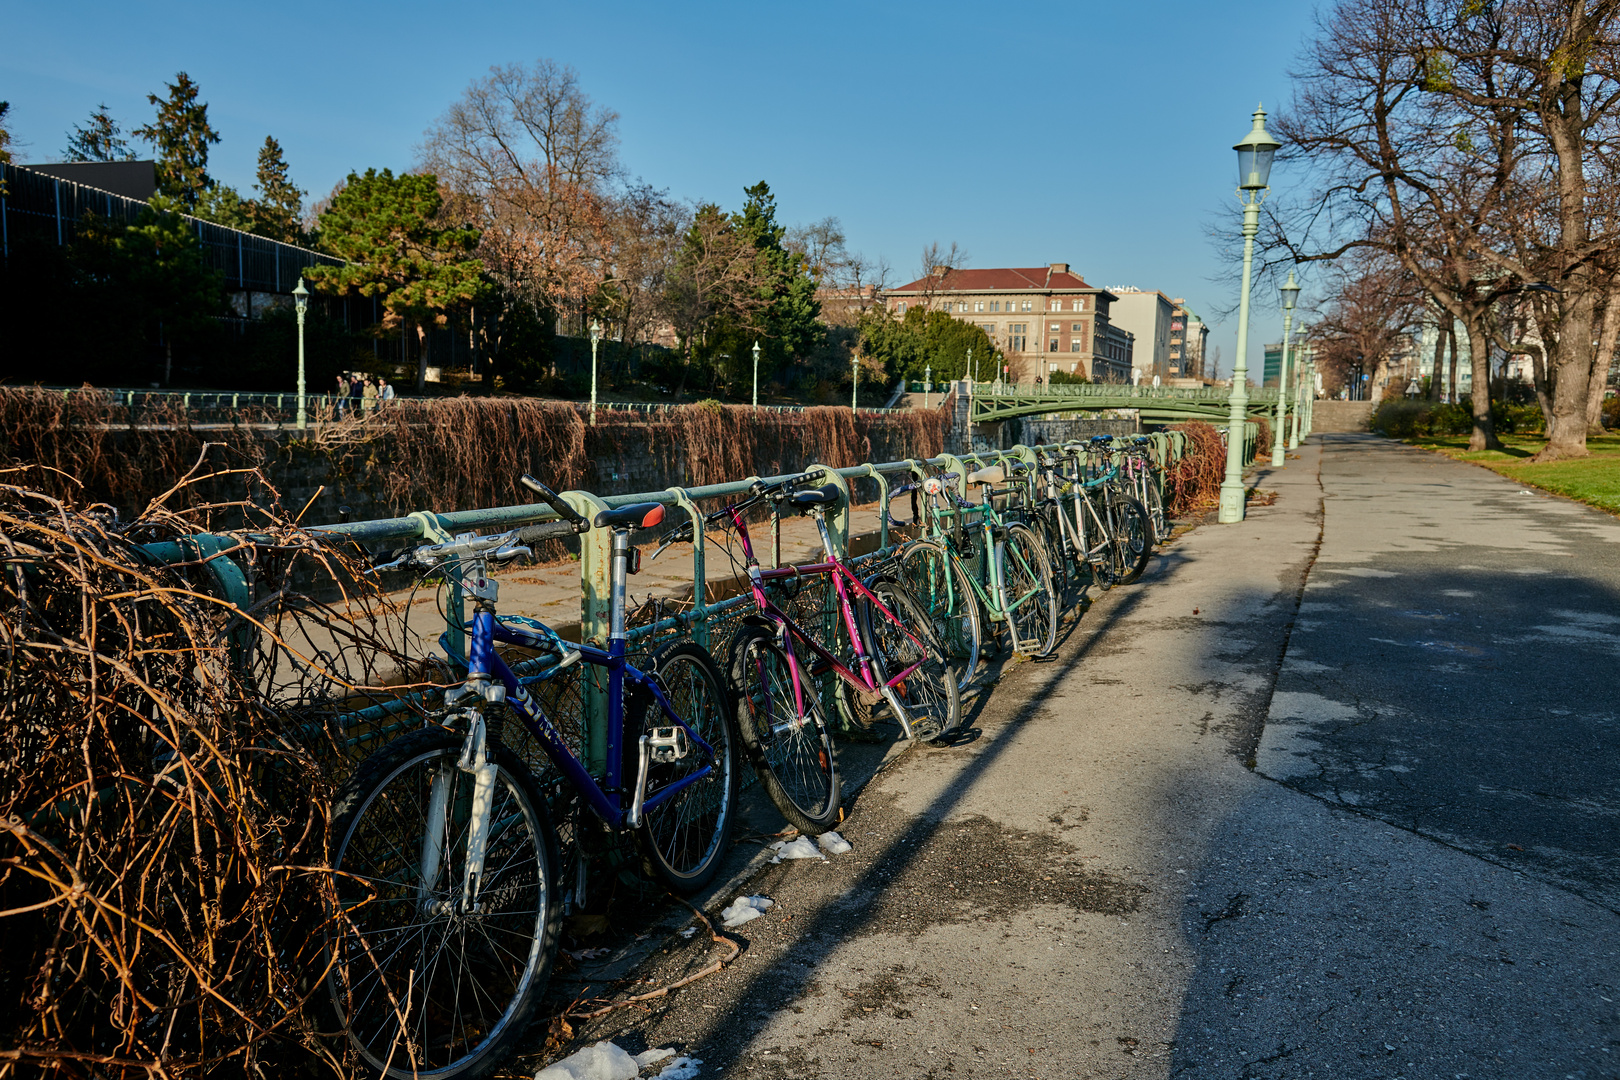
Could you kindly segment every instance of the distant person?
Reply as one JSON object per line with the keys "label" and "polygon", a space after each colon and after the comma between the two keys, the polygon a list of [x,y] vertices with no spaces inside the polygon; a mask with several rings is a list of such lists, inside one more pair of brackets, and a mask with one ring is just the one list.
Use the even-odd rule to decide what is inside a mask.
{"label": "distant person", "polygon": [[378,390],[372,379],[368,377],[363,380],[362,397],[362,413],[369,415],[376,407],[378,400]]}
{"label": "distant person", "polygon": [[336,415],[341,419],[344,415],[347,407],[350,385],[345,375],[340,373],[336,378],[337,386],[335,397],[336,401],[335,407]]}
{"label": "distant person", "polygon": [[395,400],[395,391],[393,385],[383,380],[379,380],[380,386],[380,399],[382,403],[389,403]]}

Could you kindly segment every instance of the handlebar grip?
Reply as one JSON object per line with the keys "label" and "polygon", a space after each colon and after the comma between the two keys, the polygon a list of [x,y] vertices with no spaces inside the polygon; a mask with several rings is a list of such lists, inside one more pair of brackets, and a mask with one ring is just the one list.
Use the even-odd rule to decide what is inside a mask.
{"label": "handlebar grip", "polygon": [[566,522],[553,522],[533,525],[517,530],[515,536],[515,543],[523,545],[527,545],[555,539],[560,539],[574,534],[576,530],[574,526]]}
{"label": "handlebar grip", "polygon": [[590,528],[589,522],[559,497],[552,489],[529,474],[522,474],[519,482],[530,490],[551,507],[571,528],[574,533],[583,533]]}

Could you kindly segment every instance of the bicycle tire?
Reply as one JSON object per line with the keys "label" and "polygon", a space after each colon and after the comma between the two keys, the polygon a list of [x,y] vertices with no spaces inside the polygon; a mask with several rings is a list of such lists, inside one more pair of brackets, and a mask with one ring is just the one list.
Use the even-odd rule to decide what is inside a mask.
{"label": "bicycle tire", "polygon": [[908,545],[900,554],[898,561],[900,578],[922,604],[957,674],[959,690],[966,688],[977,673],[982,646],[983,624],[978,602],[965,568],[950,550],[936,541],[922,540]]}
{"label": "bicycle tire", "polygon": [[1143,504],[1148,516],[1149,523],[1152,529],[1152,542],[1156,547],[1169,538],[1169,527],[1157,476],[1151,472],[1147,476],[1145,486],[1147,498]]}
{"label": "bicycle tire", "polygon": [[1059,618],[1058,604],[1052,580],[1050,561],[1036,534],[1026,525],[1014,523],[1009,525],[1000,551],[1001,577],[1010,609],[1008,613],[1014,649],[1035,657],[1049,656],[1055,647]]}
{"label": "bicycle tire", "polygon": [[739,631],[732,641],[730,666],[737,695],[737,732],[766,793],[787,821],[804,832],[821,834],[838,822],[840,811],[840,780],[831,736],[814,681],[801,683],[804,714],[801,719],[796,703],[792,669],[773,632],[752,625]]}
{"label": "bicycle tire", "polygon": [[1060,526],[1054,516],[1059,511],[1055,503],[1047,503],[1036,511],[1032,527],[1047,553],[1055,591],[1059,599],[1060,611],[1066,604],[1071,577],[1069,573]]}
{"label": "bicycle tire", "polygon": [[944,647],[935,635],[926,607],[899,580],[881,576],[869,585],[877,600],[899,621],[893,621],[874,612],[872,599],[863,597],[857,606],[857,624],[869,655],[876,659],[879,677],[887,681],[888,673],[920,665],[893,689],[909,714],[913,737],[925,742],[934,742],[956,730],[962,720],[958,683],[946,658]]}
{"label": "bicycle tire", "polygon": [[1110,509],[1115,537],[1123,569],[1119,579],[1121,584],[1130,584],[1140,579],[1152,553],[1151,526],[1146,512],[1138,500],[1128,497],[1122,497],[1115,500]]}
{"label": "bicycle tire", "polygon": [[[527,1032],[545,985],[558,940],[561,905],[554,895],[555,839],[541,789],[519,757],[496,739],[485,743],[498,771],[479,912],[459,913],[472,776],[457,769],[463,736],[438,727],[404,735],[364,760],[334,801],[332,866],[338,931],[328,942],[331,965],[325,979],[328,1000],[352,1048],[372,1077],[476,1080],[494,1070]],[[431,882],[423,883],[429,801],[435,781],[448,785],[439,867]]]}
{"label": "bicycle tire", "polygon": [[[695,752],[673,762],[648,764],[647,799],[706,765],[715,767],[709,776],[692,783],[643,816],[637,834],[656,873],[678,893],[695,893],[712,880],[724,860],[737,808],[736,748],[733,741],[735,708],[728,685],[709,653],[697,643],[687,641],[664,646],[652,655],[647,669],[661,687],[675,712],[716,751],[713,760],[698,760]],[[668,722],[650,693],[634,693],[627,732],[638,736]],[[633,764],[625,782],[634,783],[640,755],[627,737],[626,756]]]}

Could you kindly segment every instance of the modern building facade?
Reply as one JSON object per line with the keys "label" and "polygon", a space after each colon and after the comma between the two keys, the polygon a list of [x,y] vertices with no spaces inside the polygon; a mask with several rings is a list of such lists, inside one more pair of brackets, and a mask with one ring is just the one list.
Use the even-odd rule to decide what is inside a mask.
{"label": "modern building facade", "polygon": [[1204,361],[1209,330],[1201,318],[1186,305],[1184,300],[1178,298],[1172,302],[1176,305],[1171,325],[1170,363],[1173,377],[1205,381]]}
{"label": "modern building facade", "polygon": [[[1093,381],[1126,382],[1130,379],[1134,338],[1128,331],[1112,326],[1111,309],[1116,297],[1108,290],[1090,286],[1064,263],[1052,263],[1045,267],[954,270],[937,266],[928,276],[882,294],[888,310],[898,318],[915,306],[941,311],[980,327],[1003,354],[1003,379],[1022,384],[1045,382],[1055,373],[1085,376]],[[982,367],[978,378],[987,382],[999,373]]]}
{"label": "modern building facade", "polygon": [[1159,291],[1117,286],[1107,290],[1117,297],[1110,309],[1111,324],[1134,335],[1134,367],[1144,380],[1150,383],[1154,376],[1168,378],[1179,373],[1171,364],[1172,339],[1179,336],[1174,330],[1177,302]]}
{"label": "modern building facade", "polygon": [[[1263,358],[1262,387],[1278,387],[1281,367],[1283,346],[1281,342],[1264,344],[1263,349]],[[1289,357],[1291,364],[1307,362],[1314,356],[1314,348],[1309,341],[1296,338],[1289,349]],[[1296,367],[1294,371],[1300,370]]]}

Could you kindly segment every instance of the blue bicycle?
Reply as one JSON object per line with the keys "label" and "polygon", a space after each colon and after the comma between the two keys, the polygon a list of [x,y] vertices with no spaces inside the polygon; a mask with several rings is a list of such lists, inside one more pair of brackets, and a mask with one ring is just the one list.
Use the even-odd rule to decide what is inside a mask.
{"label": "blue bicycle", "polygon": [[[562,522],[417,547],[378,568],[454,577],[473,602],[465,680],[444,695],[443,709],[418,731],[399,737],[363,762],[335,800],[331,850],[336,905],[325,986],[354,1052],[372,1076],[472,1079],[492,1071],[527,1030],[547,980],[562,911],[556,838],[546,792],[523,758],[494,734],[507,715],[516,716],[590,812],[609,829],[634,831],[651,865],[677,891],[693,892],[713,878],[725,853],[738,794],[732,694],[710,655],[695,643],[679,642],[656,651],[643,670],[626,661],[625,600],[627,575],[639,570],[639,551],[629,544],[630,530],[658,525],[665,509],[654,502],[600,512],[593,526],[612,530],[611,623],[607,650],[565,642],[541,622],[498,616],[492,568],[532,554],[532,544],[588,530],[590,524],[541,483],[525,475],[522,482],[556,510]],[[605,687],[606,753],[602,776],[592,775],[577,755],[577,728],[539,706],[548,680],[576,677],[590,667]],[[556,659],[537,675],[518,677],[496,649],[510,645]]]}

